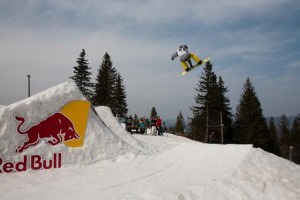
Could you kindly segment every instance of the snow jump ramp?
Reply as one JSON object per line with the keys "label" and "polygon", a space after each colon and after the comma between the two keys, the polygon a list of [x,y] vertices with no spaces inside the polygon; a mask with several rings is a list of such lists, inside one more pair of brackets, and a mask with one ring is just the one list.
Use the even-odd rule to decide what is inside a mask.
{"label": "snow jump ramp", "polygon": [[[104,159],[111,159],[125,154],[129,156],[133,156],[146,151],[143,144],[139,141],[127,134],[119,135],[106,125],[89,103],[76,86],[74,82],[69,81],[46,90],[23,100],[7,106],[1,106],[0,111],[0,154],[2,162],[7,162],[11,163],[6,171],[12,172],[17,170],[10,166],[20,162],[24,162],[24,156],[28,159],[29,165],[35,163],[37,167],[43,160],[49,169],[56,161],[56,168],[58,164],[69,165],[88,165]],[[112,123],[112,120],[106,119],[107,122]],[[111,113],[109,117],[113,117]],[[55,160],[52,159],[55,155]]]}

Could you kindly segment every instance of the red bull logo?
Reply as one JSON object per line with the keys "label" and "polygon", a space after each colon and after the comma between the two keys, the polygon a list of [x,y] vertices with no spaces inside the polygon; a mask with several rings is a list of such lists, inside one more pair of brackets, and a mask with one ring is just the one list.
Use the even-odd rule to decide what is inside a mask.
{"label": "red bull logo", "polygon": [[17,116],[15,117],[17,121],[19,121],[17,128],[18,133],[23,135],[26,134],[27,136],[27,140],[15,150],[18,153],[20,153],[31,146],[36,146],[43,138],[49,144],[53,146],[64,142],[70,140],[75,139],[79,139],[80,137],[76,132],[73,124],[71,120],[62,113],[56,113],[43,120],[35,125],[31,126],[31,127],[24,131],[21,130],[21,127],[25,120],[23,117]]}
{"label": "red bull logo", "polygon": [[[73,101],[66,104],[57,112],[43,119],[41,119],[36,123],[32,125],[26,125],[30,119],[26,119],[20,114],[15,115],[14,119],[16,122],[16,134],[25,139],[15,149],[16,154],[23,153],[27,150],[36,146],[43,141],[48,145],[52,146],[59,145],[63,145],[74,148],[83,146],[84,142],[85,132],[87,124],[90,107],[90,103],[82,100]],[[46,169],[61,168],[63,161],[63,156],[61,152],[52,152],[52,158],[46,158],[38,154],[44,154],[45,152],[39,152],[39,148],[34,149],[34,155],[23,155],[23,159],[19,160],[20,155],[17,156],[18,160],[13,159],[8,161],[0,157],[0,174],[5,173],[22,172],[29,169],[34,170]],[[49,155],[49,148],[47,151],[47,155]]]}
{"label": "red bull logo", "polygon": [[16,149],[16,153],[21,153],[27,149],[34,146],[38,145],[43,139],[48,144],[53,146],[64,143],[67,146],[74,147],[78,147],[83,145],[84,136],[85,132],[90,105],[88,101],[74,101],[65,105],[59,112],[55,113],[43,120],[36,124],[31,126],[24,130],[22,130],[25,119],[20,116],[14,116],[18,123],[16,129],[18,133],[22,135],[26,135],[26,140],[20,145]]}

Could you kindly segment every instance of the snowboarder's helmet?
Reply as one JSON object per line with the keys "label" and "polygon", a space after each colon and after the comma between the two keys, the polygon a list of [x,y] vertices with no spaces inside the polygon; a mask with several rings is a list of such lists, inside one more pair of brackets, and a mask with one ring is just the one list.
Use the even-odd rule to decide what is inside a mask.
{"label": "snowboarder's helmet", "polygon": [[188,48],[188,46],[186,45],[181,45],[180,44],[179,49],[182,49],[187,50]]}

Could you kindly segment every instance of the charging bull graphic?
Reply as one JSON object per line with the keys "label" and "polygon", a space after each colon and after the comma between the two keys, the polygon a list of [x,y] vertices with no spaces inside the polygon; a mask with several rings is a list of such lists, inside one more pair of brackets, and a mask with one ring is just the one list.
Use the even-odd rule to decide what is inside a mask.
{"label": "charging bull graphic", "polygon": [[15,150],[18,153],[20,153],[31,146],[37,145],[42,139],[47,141],[47,143],[53,146],[67,141],[80,138],[79,134],[77,133],[71,120],[62,113],[58,112],[41,121],[37,124],[30,127],[26,130],[22,131],[21,127],[25,121],[24,117],[15,116],[16,120],[20,122],[17,126],[17,130],[19,134],[27,134],[27,140]]}
{"label": "charging bull graphic", "polygon": [[23,127],[24,125],[25,119],[18,114],[15,115],[15,120],[17,120],[16,129],[16,133],[27,136],[26,140],[16,148],[16,153],[20,153],[24,151],[30,147],[32,147],[38,144],[43,140],[48,144],[52,146],[64,143],[65,146],[75,148],[84,146],[85,133],[88,121],[90,108],[90,102],[83,100],[74,100],[62,106],[59,111],[57,111],[49,117],[42,119],[36,124],[32,125],[28,127]]}

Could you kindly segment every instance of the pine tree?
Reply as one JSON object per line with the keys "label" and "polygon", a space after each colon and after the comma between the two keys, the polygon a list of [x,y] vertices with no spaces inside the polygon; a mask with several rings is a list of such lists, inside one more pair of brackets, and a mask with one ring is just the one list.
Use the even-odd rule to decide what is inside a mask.
{"label": "pine tree", "polygon": [[157,112],[155,107],[152,107],[150,115],[150,119],[154,118],[152,117],[157,117]]}
{"label": "pine tree", "polygon": [[293,146],[292,153],[292,161],[294,161],[296,163],[300,164],[300,114],[298,114],[298,116],[294,119],[291,131],[291,145]]}
{"label": "pine tree", "polygon": [[197,85],[196,92],[197,90],[197,96],[195,97],[196,105],[192,107],[193,117],[190,123],[192,130],[191,138],[200,141],[208,142],[210,137],[214,142],[221,142],[221,133],[223,129],[220,129],[221,123],[221,117],[222,119],[222,124],[225,124],[226,128],[231,126],[231,115],[229,104],[229,99],[224,95],[228,91],[224,84],[224,83],[221,77],[217,80],[217,76],[212,70],[212,65],[209,61],[204,68],[204,70]]}
{"label": "pine tree", "polygon": [[180,111],[177,117],[177,119],[175,125],[175,132],[178,133],[184,133],[185,124],[183,116],[181,111]]}
{"label": "pine tree", "polygon": [[83,48],[80,54],[78,59],[77,57],[77,66],[74,66],[74,72],[73,70],[74,75],[70,77],[71,79],[75,81],[76,84],[83,94],[89,99],[92,97],[92,89],[93,85],[91,82],[91,75],[92,73],[88,71],[91,69],[88,65],[88,62],[85,57],[86,55],[85,51]]}
{"label": "pine tree", "polygon": [[196,91],[198,92],[196,97],[195,98],[196,104],[197,105],[192,107],[193,115],[194,115],[191,122],[192,132],[192,138],[196,140],[201,141],[207,142],[208,140],[209,124],[209,120],[211,119],[210,115],[211,105],[213,104],[212,99],[212,95],[214,90],[213,86],[216,86],[216,76],[212,70],[212,65],[208,62],[204,68],[204,70],[197,85]]}
{"label": "pine tree", "polygon": [[134,121],[138,121],[139,119],[138,115],[136,113],[134,116]]}
{"label": "pine tree", "polygon": [[220,114],[220,118],[222,118],[222,123],[220,120],[220,125],[222,126],[223,138],[224,141],[223,142],[225,141],[225,143],[230,143],[233,141],[232,137],[232,118],[233,116],[231,112],[230,102],[228,96],[227,98],[226,94],[228,91],[227,87],[224,86],[224,82],[221,76],[219,76],[218,83],[217,82],[218,86],[217,100],[218,106],[217,110],[218,110]]}
{"label": "pine tree", "polygon": [[290,134],[289,127],[288,129],[289,123],[287,117],[284,115],[282,115],[280,119],[279,125],[280,139],[280,147],[282,155],[283,158],[289,159],[289,149],[291,144],[290,141]]}
{"label": "pine tree", "polygon": [[126,117],[128,111],[127,107],[126,96],[125,87],[123,83],[123,80],[120,74],[118,72],[117,75],[114,91],[113,97],[114,95],[113,102],[113,112],[114,114],[119,116],[120,117]]}
{"label": "pine tree", "polygon": [[271,152],[273,152],[275,154],[279,156],[281,155],[280,151],[278,135],[277,129],[275,124],[274,119],[273,117],[270,118],[269,127],[269,131],[271,138],[271,142],[270,146]]}
{"label": "pine tree", "polygon": [[117,74],[116,75],[116,70],[113,66],[111,59],[108,53],[106,52],[103,58],[102,63],[100,66],[96,79],[95,90],[95,95],[93,99],[93,104],[96,106],[107,106],[111,108],[113,111],[114,101],[114,92]]}
{"label": "pine tree", "polygon": [[269,133],[266,121],[263,114],[260,102],[256,94],[255,89],[252,84],[248,77],[244,86],[243,94],[241,96],[240,102],[237,108],[235,125],[235,142],[239,143],[248,144],[252,144],[256,147],[259,147],[265,150],[270,151],[271,139],[270,133]]}

